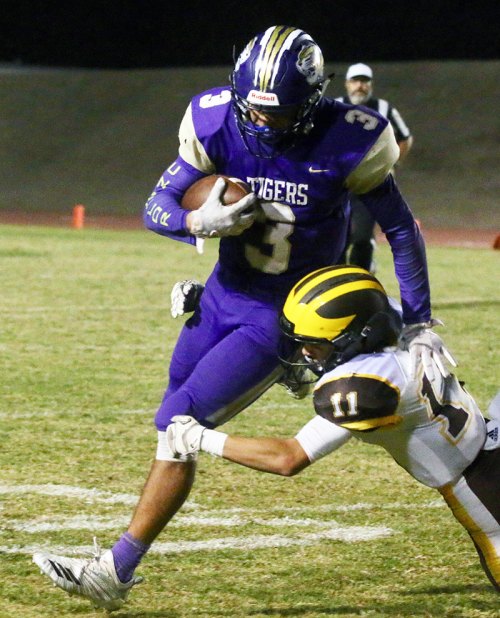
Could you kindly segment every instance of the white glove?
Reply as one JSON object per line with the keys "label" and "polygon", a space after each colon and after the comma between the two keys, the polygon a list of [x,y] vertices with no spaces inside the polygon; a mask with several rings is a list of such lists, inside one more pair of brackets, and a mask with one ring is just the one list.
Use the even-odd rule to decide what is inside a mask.
{"label": "white glove", "polygon": [[232,205],[224,205],[221,199],[226,187],[226,182],[223,178],[219,178],[212,188],[205,203],[197,210],[192,212],[190,230],[195,236],[203,238],[208,237],[218,237],[241,234],[244,230],[251,226],[255,218],[255,210],[242,214],[242,212],[251,207],[257,201],[257,196],[253,193],[248,194]]}
{"label": "white glove", "polygon": [[170,310],[173,318],[176,318],[190,312],[194,311],[197,307],[202,293],[205,286],[196,280],[183,280],[175,283],[171,291],[171,306]]}
{"label": "white glove", "polygon": [[434,366],[436,366],[443,377],[447,377],[450,373],[445,365],[445,361],[449,362],[453,367],[457,367],[457,362],[449,351],[445,346],[441,338],[431,330],[432,327],[445,325],[441,320],[433,318],[428,322],[407,325],[403,327],[400,340],[401,347],[410,352],[410,374],[413,379],[417,377],[419,365],[422,363],[425,373],[431,381],[434,379]]}
{"label": "white glove", "polygon": [[186,415],[177,415],[172,418],[172,423],[167,427],[166,434],[167,444],[175,457],[185,461],[196,459],[198,453],[200,449],[202,435],[206,428],[198,423],[194,418]]}

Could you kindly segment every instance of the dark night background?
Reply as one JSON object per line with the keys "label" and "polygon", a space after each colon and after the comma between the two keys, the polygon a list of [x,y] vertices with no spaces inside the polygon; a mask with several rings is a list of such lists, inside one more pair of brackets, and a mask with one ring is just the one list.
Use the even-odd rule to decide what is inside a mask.
{"label": "dark night background", "polygon": [[375,70],[376,93],[396,104],[415,136],[415,145],[397,180],[417,216],[427,226],[498,227],[498,91],[500,63],[497,10],[499,1],[449,2],[445,0],[412,0],[367,2],[348,0],[282,0],[223,2],[216,0],[134,0],[64,0],[3,0],[0,5],[0,78],[1,126],[0,210],[24,213],[66,213],[77,202],[85,205],[88,216],[131,215],[139,222],[142,206],[161,172],[177,153],[179,122],[192,95],[216,84],[227,84],[235,45],[239,53],[251,37],[274,24],[287,24],[308,30],[323,50],[328,70],[337,73],[326,94],[337,97],[343,93],[343,75],[350,62],[368,62]]}
{"label": "dark night background", "polygon": [[0,62],[30,65],[123,68],[218,65],[231,64],[233,44],[239,50],[255,34],[274,24],[294,25],[308,31],[322,47],[326,60],[331,62],[428,60],[439,59],[493,59],[499,57],[498,2],[449,2],[445,0],[356,2],[342,0],[299,2],[292,0],[284,2],[255,0],[251,2],[194,0],[182,2],[142,0],[134,2],[30,2],[3,1],[0,22]]}

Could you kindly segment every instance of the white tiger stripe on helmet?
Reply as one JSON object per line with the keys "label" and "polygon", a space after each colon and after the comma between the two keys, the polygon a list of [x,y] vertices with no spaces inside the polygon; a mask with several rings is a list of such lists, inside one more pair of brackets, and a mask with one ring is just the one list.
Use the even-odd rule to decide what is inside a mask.
{"label": "white tiger stripe on helmet", "polygon": [[[302,34],[301,30],[289,28],[280,35],[278,31],[279,27],[274,26],[266,30],[261,42],[261,49],[255,67],[254,83],[261,91],[265,91],[268,87],[273,88],[282,55],[286,50],[290,48],[293,42],[298,36]],[[269,80],[269,75],[272,70],[271,78]],[[274,38],[280,37],[277,42]],[[284,36],[284,41],[279,40]]]}

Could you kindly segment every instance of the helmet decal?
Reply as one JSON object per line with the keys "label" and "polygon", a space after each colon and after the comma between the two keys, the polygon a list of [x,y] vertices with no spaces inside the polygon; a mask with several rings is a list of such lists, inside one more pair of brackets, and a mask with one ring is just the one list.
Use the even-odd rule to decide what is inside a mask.
{"label": "helmet decal", "polygon": [[321,52],[318,46],[312,43],[311,44],[304,46],[299,53],[296,65],[298,70],[305,76],[308,83],[311,84],[316,84],[322,79],[324,66],[323,57]]}
{"label": "helmet decal", "polygon": [[252,50],[255,44],[257,37],[254,37],[246,46],[239,56],[238,57],[235,66],[235,70],[237,71],[246,60],[250,57],[251,53]]}
{"label": "helmet decal", "polygon": [[254,90],[250,90],[247,97],[248,102],[252,104],[263,105],[275,106],[279,106],[279,99],[277,94],[270,92],[270,93]]}

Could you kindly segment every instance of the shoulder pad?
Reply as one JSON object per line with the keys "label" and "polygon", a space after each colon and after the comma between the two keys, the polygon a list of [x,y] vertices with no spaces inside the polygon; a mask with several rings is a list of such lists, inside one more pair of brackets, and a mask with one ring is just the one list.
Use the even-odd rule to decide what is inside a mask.
{"label": "shoulder pad", "polygon": [[347,429],[361,431],[372,430],[385,425],[398,424],[402,418],[396,414],[400,399],[400,391],[398,387],[380,376],[374,375],[350,374],[331,378],[323,381],[314,392],[314,404],[316,413],[330,421]]}
{"label": "shoulder pad", "polygon": [[223,87],[213,88],[195,96],[191,102],[192,115],[196,133],[200,137],[215,133],[223,123],[227,115],[228,111],[231,111],[231,91],[229,86]]}

